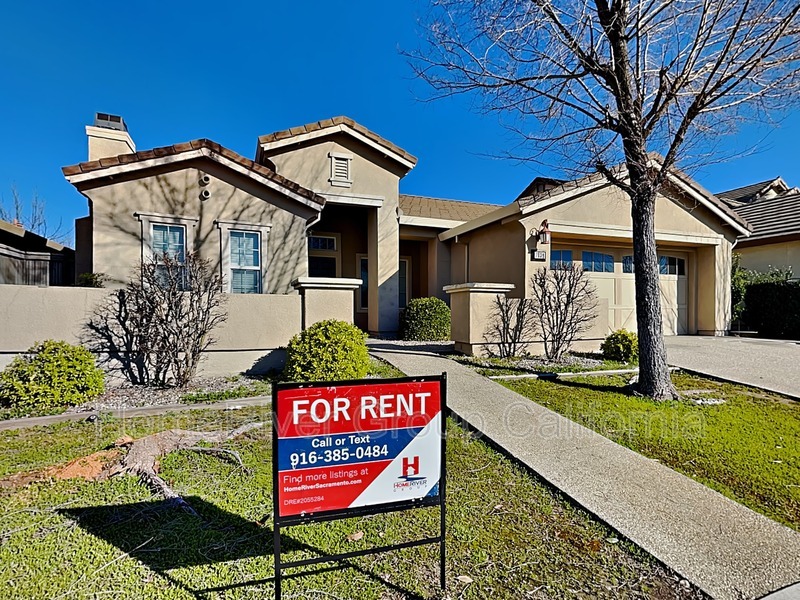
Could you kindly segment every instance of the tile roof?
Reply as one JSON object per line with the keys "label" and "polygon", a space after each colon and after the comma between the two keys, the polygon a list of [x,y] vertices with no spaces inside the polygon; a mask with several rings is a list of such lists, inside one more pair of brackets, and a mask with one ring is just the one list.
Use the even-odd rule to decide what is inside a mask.
{"label": "tile roof", "polygon": [[344,125],[363,135],[375,143],[398,155],[412,164],[416,164],[417,158],[403,149],[375,133],[346,116],[339,116],[319,121],[265,135],[259,136],[258,141],[259,145],[276,142],[304,134]]}
{"label": "tile roof", "polygon": [[184,143],[105,158],[94,161],[84,162],[74,165],[63,167],[62,172],[67,177],[99,171],[109,168],[135,164],[145,161],[165,158],[199,150],[205,150],[225,158],[245,168],[253,173],[265,178],[293,192],[322,207],[325,203],[325,199],[321,196],[278,174],[272,170],[249,159],[208,139],[199,139]]}
{"label": "tile roof", "polygon": [[500,205],[445,199],[414,195],[400,194],[399,199],[399,205],[403,215],[428,218],[467,222],[500,208]]}
{"label": "tile roof", "polygon": [[746,219],[753,229],[753,233],[748,240],[796,234],[800,233],[800,193],[783,194],[774,198],[764,199],[736,208],[736,212]]}
{"label": "tile roof", "polygon": [[773,179],[751,184],[737,188],[720,192],[716,194],[720,199],[739,201],[746,201],[768,186],[776,180]]}

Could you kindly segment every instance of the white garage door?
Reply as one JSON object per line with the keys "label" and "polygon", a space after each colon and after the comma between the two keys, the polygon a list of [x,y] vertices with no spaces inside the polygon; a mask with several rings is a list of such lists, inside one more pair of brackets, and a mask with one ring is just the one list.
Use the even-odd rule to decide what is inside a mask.
{"label": "white garage door", "polygon": [[[609,313],[608,318],[609,331],[623,328],[636,332],[635,289],[632,252],[628,250],[617,250],[594,248],[585,250],[581,248],[570,251],[574,261],[580,260],[583,267],[596,287],[598,296],[607,300]],[[659,256],[662,315],[665,335],[687,334],[688,330],[688,301],[687,264],[686,256],[681,253],[665,253]]]}

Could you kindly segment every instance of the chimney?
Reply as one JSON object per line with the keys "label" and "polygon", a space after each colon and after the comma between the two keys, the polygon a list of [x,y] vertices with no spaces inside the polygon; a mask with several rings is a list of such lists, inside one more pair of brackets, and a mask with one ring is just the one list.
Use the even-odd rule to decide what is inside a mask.
{"label": "chimney", "polygon": [[96,113],[93,126],[86,126],[86,133],[88,140],[88,160],[92,161],[124,154],[134,153],[136,150],[135,145],[127,130],[127,126],[122,117],[103,113]]}

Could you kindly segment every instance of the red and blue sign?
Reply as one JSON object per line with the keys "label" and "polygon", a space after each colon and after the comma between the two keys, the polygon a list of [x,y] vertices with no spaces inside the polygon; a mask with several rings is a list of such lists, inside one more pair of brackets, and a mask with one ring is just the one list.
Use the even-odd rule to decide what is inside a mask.
{"label": "red and blue sign", "polygon": [[279,384],[274,393],[274,446],[276,516],[280,518],[335,513],[376,506],[432,505],[440,503],[440,484],[443,474],[443,445],[444,377],[429,377],[333,383]]}

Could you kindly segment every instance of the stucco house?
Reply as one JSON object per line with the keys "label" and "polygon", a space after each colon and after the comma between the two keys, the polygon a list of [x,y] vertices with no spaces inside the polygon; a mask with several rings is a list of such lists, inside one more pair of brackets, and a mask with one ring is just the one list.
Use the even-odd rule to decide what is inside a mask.
{"label": "stucco house", "polygon": [[752,235],[738,238],[734,251],[741,255],[741,265],[745,268],[767,273],[770,268],[791,268],[795,278],[800,276],[800,189],[788,185],[781,177],[773,179],[718,193],[717,196],[748,222],[752,229]]}
{"label": "stucco house", "polygon": [[[630,209],[626,197],[597,174],[572,182],[537,177],[516,200],[503,206],[399,194],[400,181],[418,162],[413,155],[348,118],[337,117],[259,137],[254,161],[206,139],[138,152],[122,118],[99,114],[95,124],[86,128],[90,161],[63,168],[64,175],[88,200],[90,215],[76,222],[76,272],[104,272],[114,286],[123,284],[138,261],[155,253],[196,251],[218,264],[230,293],[292,294],[306,282],[354,281],[353,321],[375,335],[396,335],[400,310],[414,297],[438,296],[461,306],[460,290],[479,289],[470,284],[503,284],[510,296],[526,297],[533,270],[558,262],[580,262],[597,285],[602,311],[587,341],[595,344],[612,329],[635,327]],[[721,334],[728,328],[731,248],[737,237],[750,234],[746,222],[724,203],[681,172],[674,171],[657,203],[656,231],[662,265],[662,292],[666,334]],[[471,352],[481,345],[474,326],[460,348]]]}

